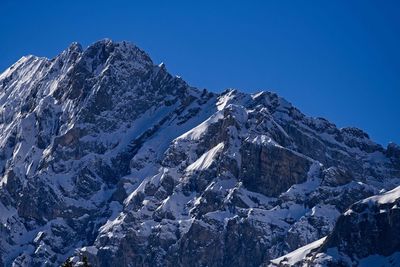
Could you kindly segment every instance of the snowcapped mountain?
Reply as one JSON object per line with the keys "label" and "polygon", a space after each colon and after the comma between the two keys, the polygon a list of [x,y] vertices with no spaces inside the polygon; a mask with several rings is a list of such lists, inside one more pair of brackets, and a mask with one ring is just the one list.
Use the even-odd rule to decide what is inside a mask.
{"label": "snowcapped mountain", "polygon": [[400,266],[400,186],[386,193],[367,198],[354,204],[343,214],[339,217],[333,230],[329,235],[279,258],[271,261],[271,266],[308,266],[312,265],[317,266]]}
{"label": "snowcapped mountain", "polygon": [[[383,258],[400,250],[399,244],[395,242],[386,250],[371,245],[380,235],[369,235],[379,228],[390,236],[398,228],[390,226],[398,206],[382,204],[379,199],[387,200],[387,194],[368,198],[400,186],[400,149],[395,143],[384,148],[370,140],[367,134],[356,128],[339,128],[325,119],[307,117],[285,100],[273,93],[267,92],[248,94],[231,89],[218,94],[191,87],[180,78],[170,75],[163,64],[155,65],[146,53],[130,43],[102,40],[84,49],[76,42],[52,60],[26,55],[0,75],[0,266],[58,266],[70,257],[76,265],[84,254],[93,266],[256,266],[280,263],[279,257],[296,250],[294,261],[298,263],[314,260],[321,265],[333,264],[332,258],[345,265],[376,254]],[[350,232],[363,222],[364,214],[374,217],[369,226],[371,231],[359,228],[360,245],[352,249],[345,240],[353,238]],[[320,254],[309,256],[316,248],[320,248]],[[338,257],[331,256],[332,248],[336,249]]]}

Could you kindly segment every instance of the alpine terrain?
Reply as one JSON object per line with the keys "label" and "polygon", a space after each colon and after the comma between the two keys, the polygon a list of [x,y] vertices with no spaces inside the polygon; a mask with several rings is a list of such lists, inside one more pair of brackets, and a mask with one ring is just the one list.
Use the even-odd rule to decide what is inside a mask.
{"label": "alpine terrain", "polygon": [[365,131],[352,127],[340,129],[325,119],[308,117],[284,99],[269,91],[250,94],[230,89],[219,94],[192,87],[183,80],[168,73],[164,64],[156,65],[144,51],[127,42],[116,42],[106,39],[95,43],[84,49],[76,42],[53,59],[25,55],[0,75],[0,266],[60,266],[68,261],[73,266],[82,266],[83,259],[93,266],[374,266],[400,266],[400,186],[400,147],[392,142],[385,148],[371,140]]}

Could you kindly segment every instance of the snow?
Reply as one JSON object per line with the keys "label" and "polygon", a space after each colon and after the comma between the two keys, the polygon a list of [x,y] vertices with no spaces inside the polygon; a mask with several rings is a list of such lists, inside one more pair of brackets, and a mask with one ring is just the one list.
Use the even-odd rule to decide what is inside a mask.
{"label": "snow", "polygon": [[264,91],[260,91],[260,92],[253,94],[252,93],[252,98],[255,99],[256,99],[265,94],[265,92]]}
{"label": "snow", "polygon": [[249,140],[252,143],[259,145],[270,145],[280,147],[283,147],[281,146],[271,138],[269,136],[263,135],[257,135],[257,136],[251,139],[250,137]]}
{"label": "snow", "polygon": [[219,111],[212,115],[210,118],[203,122],[202,123],[191,130],[176,138],[175,140],[185,139],[192,140],[199,140],[201,136],[205,133],[208,127],[212,124],[223,118],[223,112]]}
{"label": "snow", "polygon": [[230,89],[232,90],[228,90],[227,93],[224,94],[218,98],[218,102],[216,104],[218,110],[222,110],[231,102],[235,99],[236,95],[236,90]]}
{"label": "snow", "polygon": [[84,252],[86,252],[90,254],[95,255],[97,254],[98,250],[95,246],[86,246],[88,247],[83,247],[81,250]]}
{"label": "snow", "polygon": [[107,221],[104,225],[100,227],[99,231],[102,232],[107,233],[111,233],[113,228],[119,225],[124,220],[126,216],[125,214],[122,214],[116,218],[112,220],[107,220]]}
{"label": "snow", "polygon": [[193,200],[193,195],[185,196],[183,193],[179,192],[174,192],[171,196],[167,197],[157,209],[157,210],[161,210],[165,212],[169,212],[177,219],[186,219],[185,213],[186,209],[186,203],[188,203],[192,198]]}
{"label": "snow", "polygon": [[[12,201],[0,202],[0,228],[6,229],[0,237],[0,249],[7,257],[6,266],[22,252],[29,259],[37,260],[35,253],[45,252],[60,258],[87,244],[87,240],[72,240],[69,248],[57,248],[61,239],[52,233],[52,225],[65,223],[74,212],[78,213],[72,225],[78,225],[89,220],[94,226],[93,233],[100,231],[94,246],[82,247],[83,252],[96,254],[103,234],[117,244],[130,231],[146,237],[158,231],[162,241],[175,239],[177,231],[183,234],[188,231],[194,221],[212,228],[214,223],[222,222],[226,223],[228,219],[247,220],[262,233],[261,237],[266,243],[283,239],[294,224],[310,218],[323,219],[323,227],[327,227],[336,220],[339,213],[334,206],[316,203],[314,207],[305,206],[306,198],[322,185],[318,176],[323,166],[318,162],[299,153],[302,149],[291,131],[286,132],[288,123],[316,144],[327,148],[327,156],[339,153],[365,162],[364,167],[385,171],[390,162],[382,152],[366,153],[357,148],[351,148],[336,140],[334,135],[324,128],[334,126],[322,119],[306,118],[288,102],[272,93],[262,92],[251,95],[232,90],[228,90],[221,94],[206,94],[175,79],[165,95],[161,95],[160,102],[145,106],[162,92],[153,95],[148,88],[153,80],[135,85],[124,86],[115,93],[116,88],[107,85],[106,92],[112,96],[113,107],[97,114],[92,124],[79,119],[80,112],[87,107],[108,79],[107,73],[112,73],[118,84],[123,84],[137,72],[143,77],[162,78],[161,85],[171,76],[158,76],[165,74],[164,64],[155,65],[135,46],[122,42],[115,48],[119,55],[104,62],[100,60],[99,53],[78,52],[76,60],[83,64],[92,76],[94,84],[81,104],[71,99],[56,99],[53,94],[70,82],[67,75],[75,68],[70,55],[72,46],[53,60],[31,56],[24,57],[0,75],[0,152],[0,170],[13,170],[23,182],[40,181],[53,190],[60,200],[61,207],[68,207],[58,215],[66,218],[58,218],[41,226],[26,218],[20,218]],[[245,140],[261,145],[279,146],[312,161],[307,181],[293,186],[278,198],[272,198],[245,189],[234,169],[216,167],[217,177],[209,177],[204,191],[221,197],[221,206],[197,218],[201,205],[211,201],[204,192],[183,192],[186,179],[198,178],[192,173],[213,168],[221,155],[241,171],[241,146]],[[123,185],[106,181],[95,175],[95,182],[101,184],[101,189],[84,199],[78,196],[77,175],[82,168],[97,169],[97,163],[110,165],[117,155],[130,149],[133,141],[140,139],[135,151],[127,155],[128,175],[123,177],[117,171],[112,173]],[[78,135],[79,148],[86,151],[77,158],[73,158],[74,148],[66,146],[62,148],[49,146],[43,149],[37,148],[38,134],[45,134],[51,142],[70,131],[78,129],[84,136]],[[211,125],[218,126],[222,119],[231,124],[224,130],[222,141],[201,155],[197,155],[203,140]],[[382,203],[393,203],[400,195],[399,190],[385,193],[367,200]],[[126,190],[127,196],[122,205],[111,197],[115,189],[120,185]],[[294,261],[306,255],[313,243],[287,255]],[[144,107],[137,116],[128,110],[135,110],[132,99],[143,101]],[[24,111],[25,99],[33,99],[34,112]],[[163,187],[163,179],[173,177],[171,192]],[[387,189],[399,184],[399,180],[391,179]],[[279,244],[266,248],[279,254]],[[145,189],[153,187],[158,190],[154,196]],[[8,181],[3,177],[0,183],[1,191]],[[101,248],[114,250],[119,246],[114,244]],[[330,192],[337,193],[346,187],[332,188]],[[103,40],[101,45],[112,45],[111,40]],[[161,213],[161,222],[154,220],[156,214]],[[372,184],[374,178],[366,177],[366,183]],[[322,235],[314,232],[312,236],[314,240]],[[44,163],[41,172],[37,170],[39,163]],[[367,140],[362,139],[356,141],[373,144]],[[75,235],[75,230],[69,229],[68,234]],[[234,201],[237,196],[240,205],[236,206]],[[54,254],[54,247],[63,252]],[[175,96],[181,85],[185,88]],[[144,198],[133,198],[139,193]],[[47,118],[39,121],[40,114]],[[8,145],[15,137],[15,144]],[[115,127],[107,128],[115,122]],[[360,184],[360,188],[370,188]],[[132,203],[133,199],[141,203]],[[8,230],[13,236],[7,236]]]}
{"label": "snow", "polygon": [[315,206],[311,209],[311,213],[310,216],[313,217],[322,217],[326,219],[327,220],[334,222],[340,215],[339,211],[334,207],[336,206],[331,205],[327,204],[329,205],[319,205]]}
{"label": "snow", "polygon": [[[276,198],[268,197],[262,194],[254,192],[249,191],[243,187],[241,181],[239,184],[238,196],[248,207],[253,208],[262,208],[260,207],[267,208],[271,208],[272,203],[276,202]],[[235,188],[231,190],[230,189],[230,194],[234,193]]]}
{"label": "snow", "polygon": [[325,237],[324,237],[320,239],[300,248],[293,251],[286,255],[270,261],[272,262],[272,263],[277,265],[282,264],[294,265],[302,260],[313,250],[321,246],[325,240],[327,238]]}
{"label": "snow", "polygon": [[371,203],[386,204],[390,204],[396,202],[399,198],[400,200],[400,186],[397,187],[381,195],[378,195],[370,197],[364,200],[362,200],[362,203]]}
{"label": "snow", "polygon": [[229,220],[233,218],[238,216],[228,211],[219,211],[219,210],[217,211],[209,212],[205,215],[206,219],[214,220],[222,222],[224,222],[224,226],[226,226]]}
{"label": "snow", "polygon": [[318,176],[319,173],[322,166],[319,162],[315,161],[313,161],[307,174],[307,180],[304,182],[300,184],[295,184],[290,187],[286,192],[282,193],[281,197],[282,196],[284,196],[289,199],[295,199],[301,197],[299,196],[304,196],[312,192],[319,187],[321,183],[321,179]]}
{"label": "snow", "polygon": [[204,153],[201,157],[186,168],[187,171],[196,171],[208,169],[212,164],[214,161],[216,156],[224,147],[224,143],[222,142],[217,145],[208,151]]}

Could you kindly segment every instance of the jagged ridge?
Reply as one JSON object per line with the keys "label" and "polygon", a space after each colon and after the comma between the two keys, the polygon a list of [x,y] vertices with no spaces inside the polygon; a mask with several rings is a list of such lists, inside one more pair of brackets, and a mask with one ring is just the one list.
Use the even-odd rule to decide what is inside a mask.
{"label": "jagged ridge", "polygon": [[86,255],[94,266],[168,266],[173,265],[188,266],[256,266],[330,234],[338,217],[354,202],[400,184],[399,147],[392,144],[386,149],[370,140],[367,134],[356,128],[339,128],[324,119],[307,117],[285,100],[270,92],[247,94],[232,90],[217,94],[191,87],[180,78],[171,76],[163,65],[154,65],[147,54],[132,44],[102,40],[84,50],[76,42],[52,60],[32,56],[24,57],[0,75],[0,167],[2,171],[0,183],[1,258],[5,265],[24,266],[58,265],[71,255],[77,263],[80,254]]}

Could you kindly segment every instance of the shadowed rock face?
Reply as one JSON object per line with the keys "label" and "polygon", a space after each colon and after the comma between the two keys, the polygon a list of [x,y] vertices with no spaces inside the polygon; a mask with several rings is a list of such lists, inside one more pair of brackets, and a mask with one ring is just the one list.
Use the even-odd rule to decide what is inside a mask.
{"label": "shadowed rock face", "polygon": [[341,252],[349,256],[353,259],[361,259],[374,254],[388,256],[400,250],[400,196],[387,203],[381,203],[370,200],[362,201],[351,206],[349,210],[339,218],[332,233],[331,233],[321,249],[322,251],[326,251],[328,248],[335,247]]}
{"label": "shadowed rock face", "polygon": [[[393,143],[386,149],[375,143],[361,130],[354,128],[339,129],[325,119],[307,117],[285,100],[270,92],[247,94],[230,89],[218,94],[190,87],[181,78],[170,75],[163,64],[155,66],[148,55],[133,44],[103,40],[84,49],[76,42],[52,60],[30,56],[24,57],[0,75],[0,260],[6,266],[58,266],[69,256],[77,266],[81,255],[86,255],[93,266],[257,266],[331,233],[339,215],[355,202],[399,185],[400,171],[399,147]],[[386,222],[378,215],[367,229],[376,225],[384,227],[397,217],[390,217]],[[336,231],[346,237],[345,228],[353,223],[339,220]],[[370,243],[383,236],[371,237]],[[360,229],[360,236],[367,233]]]}
{"label": "shadowed rock face", "polygon": [[306,181],[308,172],[312,162],[303,156],[300,156],[292,151],[287,149],[275,146],[260,146],[246,142],[242,147],[241,156],[242,154],[242,167],[240,176],[241,176],[245,187],[252,191],[261,193],[267,196],[276,197],[290,188],[294,184],[302,183]]}
{"label": "shadowed rock face", "polygon": [[340,168],[332,167],[324,171],[323,176],[323,185],[334,186],[338,186],[346,184],[350,182],[354,179],[351,172],[348,170]]}
{"label": "shadowed rock face", "polygon": [[295,257],[296,252],[290,253],[271,262],[271,266],[285,266],[289,265],[296,266],[357,266],[361,264],[368,266],[382,265],[384,266],[388,265],[398,266],[398,260],[396,256],[400,250],[400,232],[399,227],[400,211],[399,207],[400,201],[400,186],[388,192],[370,197],[351,205],[348,210],[339,216],[332,231],[328,233],[326,239],[317,246],[308,248],[305,246],[296,251],[302,251],[302,257]]}

